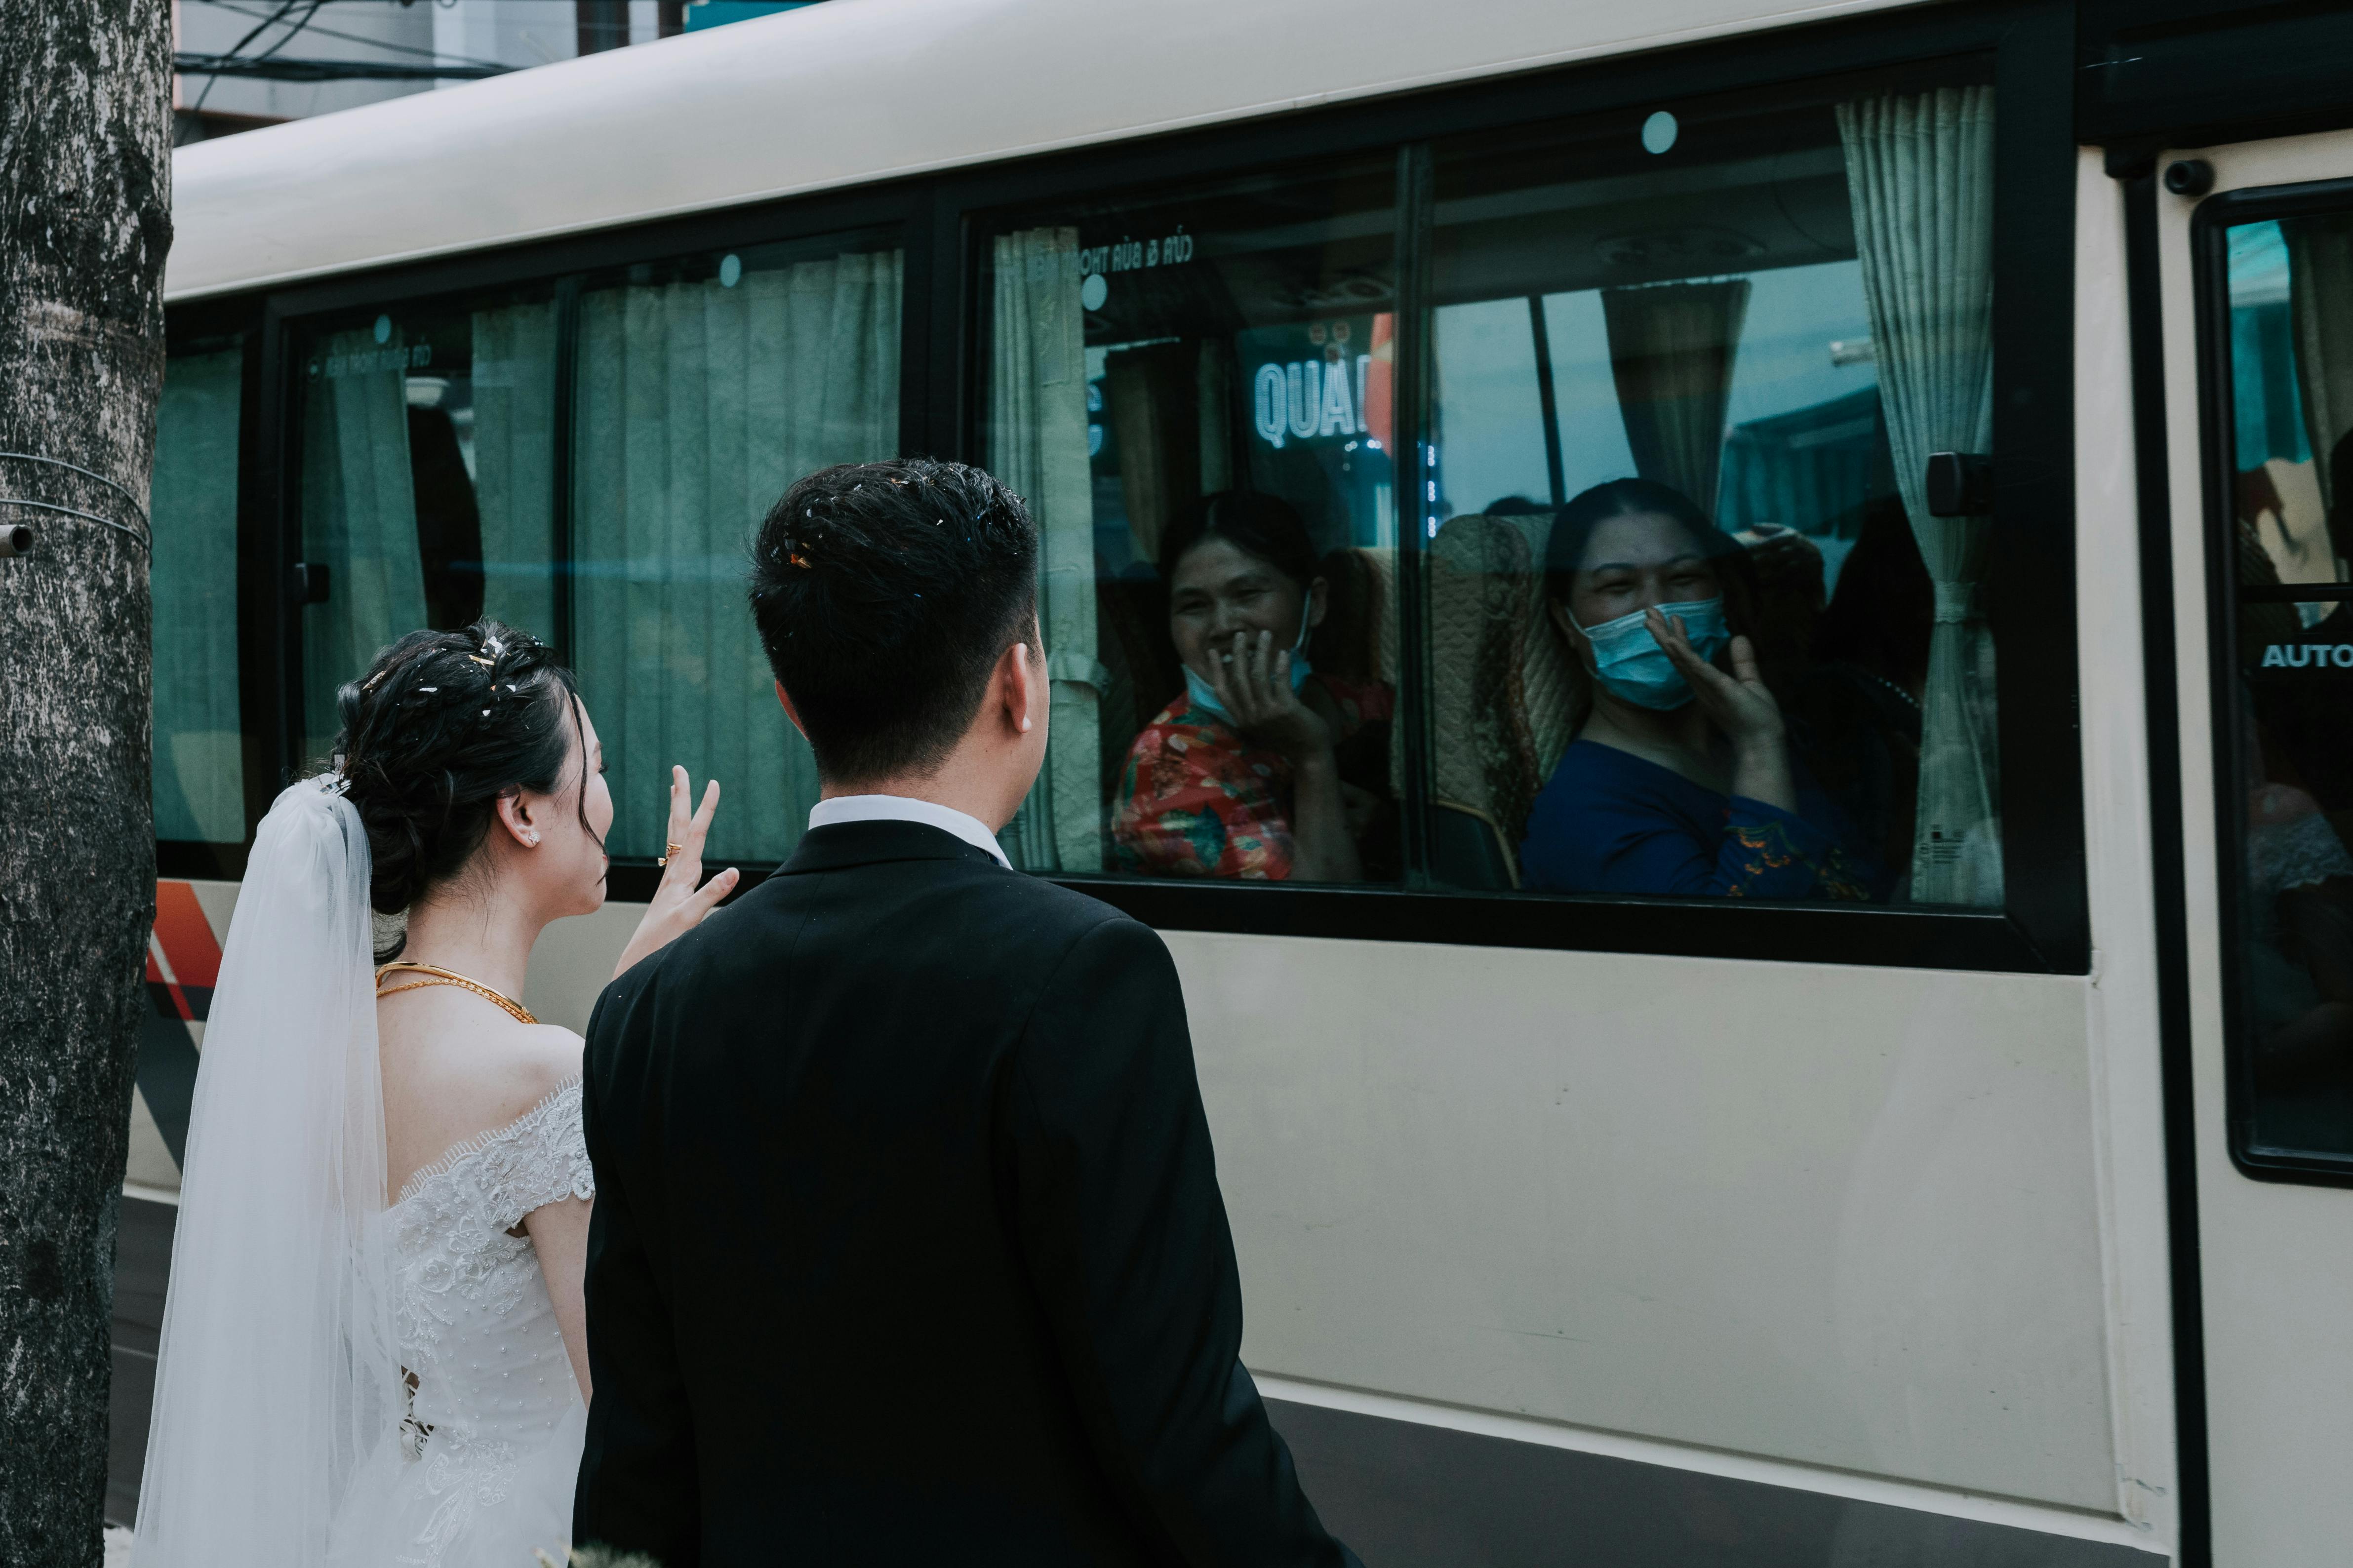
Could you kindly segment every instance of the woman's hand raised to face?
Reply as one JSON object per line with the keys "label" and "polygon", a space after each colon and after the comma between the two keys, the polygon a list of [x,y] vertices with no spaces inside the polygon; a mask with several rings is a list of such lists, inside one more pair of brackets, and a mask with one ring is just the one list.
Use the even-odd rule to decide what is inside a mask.
{"label": "woman's hand raised to face", "polygon": [[674,766],[669,803],[667,842],[670,845],[663,875],[646,914],[616,965],[616,978],[639,961],[695,927],[740,882],[740,872],[733,868],[723,870],[701,886],[702,851],[722,792],[717,780],[709,781],[700,807],[690,812],[691,784],[684,767]]}
{"label": "woman's hand raised to face", "polygon": [[1704,714],[1738,750],[1752,744],[1777,742],[1784,736],[1784,722],[1776,699],[1761,679],[1749,638],[1737,635],[1730,640],[1729,656],[1734,670],[1728,675],[1700,657],[1689,642],[1682,616],[1665,616],[1654,606],[1645,612],[1645,625],[1693,690]]}
{"label": "woman's hand raised to face", "polygon": [[1733,668],[1729,676],[1700,658],[1689,642],[1682,616],[1667,617],[1653,606],[1645,612],[1645,625],[1690,686],[1704,715],[1730,743],[1734,757],[1731,792],[1794,813],[1796,798],[1786,742],[1786,726],[1775,698],[1759,675],[1752,644],[1746,637],[1734,636],[1727,649]]}
{"label": "woman's hand raised to face", "polygon": [[1228,649],[1210,645],[1210,684],[1236,725],[1248,738],[1282,754],[1297,766],[1331,755],[1333,734],[1325,721],[1304,703],[1290,683],[1291,650],[1276,646],[1272,631],[1240,632]]}

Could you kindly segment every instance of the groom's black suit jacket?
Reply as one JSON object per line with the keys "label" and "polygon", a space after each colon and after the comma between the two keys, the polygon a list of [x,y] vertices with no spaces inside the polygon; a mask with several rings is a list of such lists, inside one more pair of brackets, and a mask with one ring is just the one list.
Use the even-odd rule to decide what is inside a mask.
{"label": "groom's black suit jacket", "polygon": [[1154,932],[1094,900],[1012,871],[943,830],[895,820],[818,826],[781,872],[607,987],[588,1029],[585,1124],[597,1184],[585,1281],[593,1392],[574,1538],[652,1553],[661,1563],[1020,1564],[1354,1565],[1354,1556],[1324,1531],[1238,1354],[1243,1322],[1238,1277],[1174,967]]}

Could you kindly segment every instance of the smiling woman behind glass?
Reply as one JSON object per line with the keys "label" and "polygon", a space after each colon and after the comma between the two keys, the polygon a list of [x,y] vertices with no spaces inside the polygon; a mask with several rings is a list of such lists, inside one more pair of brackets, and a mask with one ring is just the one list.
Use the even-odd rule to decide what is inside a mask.
{"label": "smiling woman behind glass", "polygon": [[1303,523],[1287,504],[1269,495],[1224,493],[1207,498],[1198,517],[1174,532],[1163,556],[1170,587],[1169,629],[1184,668],[1187,692],[1157,715],[1134,742],[1114,807],[1113,836],[1119,868],[1158,875],[1354,882],[1366,876],[1360,841],[1370,837],[1385,806],[1379,785],[1392,694],[1381,684],[1352,684],[1314,669],[1307,651],[1312,632],[1330,614],[1330,584],[1321,573]]}
{"label": "smiling woman behind glass", "polygon": [[1595,685],[1594,710],[1535,802],[1522,855],[1530,886],[1553,890],[1790,899],[1872,897],[1876,873],[1850,847],[1837,811],[1795,764],[1779,704],[1760,676],[1751,639],[1734,629],[1745,617],[1749,566],[1737,542],[1715,529],[1689,500],[1665,485],[1629,478],[1596,487],[1573,499],[1555,518],[1546,549],[1547,609]]}

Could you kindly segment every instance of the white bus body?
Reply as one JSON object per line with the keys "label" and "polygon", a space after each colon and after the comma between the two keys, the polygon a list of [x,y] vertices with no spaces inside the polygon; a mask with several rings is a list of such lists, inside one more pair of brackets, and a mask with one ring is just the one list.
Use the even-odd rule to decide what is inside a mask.
{"label": "white bus body", "polygon": [[[2352,1551],[2353,1193],[2253,1179],[2235,1167],[2224,1121],[2224,999],[2206,627],[2210,582],[2187,228],[2194,201],[2147,185],[2176,153],[2140,152],[2163,258],[2160,415],[2169,446],[2176,668],[2149,668],[2142,546],[2151,367],[2136,360],[2129,189],[2091,144],[2054,176],[2053,236],[2072,235],[2072,413],[2073,613],[2081,803],[2076,900],[2089,941],[2083,963],[1914,964],[1825,947],[1809,956],[1462,944],[1440,920],[1416,936],[1170,928],[1245,1285],[1250,1363],[1328,1521],[1372,1563],[1748,1563],[2318,1565]],[[1989,15],[1972,7],[1687,0],[1620,7],[1495,0],[1447,7],[1208,3],[1128,14],[1064,0],[838,0],[811,9],[193,146],[176,155],[170,308],[295,321],[335,289],[482,257],[549,256],[651,223],[912,188],[938,213],[924,288],[947,300],[965,214],[1027,199],[997,193],[1041,159],[1058,169],[1212,131],[1262,138],[1270,165],[1328,146],[1334,115],[1405,112],[1484,86],[1556,85],[1547,112],[1572,117],[1620,64],[1670,82],[1688,58],[1716,85],[1751,46],[1870,30],[1894,59],[1911,35]],[[526,999],[543,1018],[581,1027],[637,911],[619,901],[543,938]],[[2329,132],[2211,154],[2224,188],[2353,176],[2353,132]],[[2197,1146],[2169,1146],[2165,984],[2186,984]],[[165,856],[195,887],[216,941],[225,934],[234,880]],[[146,1100],[133,1193],[177,1183]],[[2186,974],[2165,946],[2168,858],[2184,868]],[[2152,688],[2178,694],[2179,762],[2150,728]],[[929,328],[947,380],[970,369],[953,315]],[[2179,772],[2182,842],[2166,844],[2166,778]],[[2200,1293],[2203,1322],[2184,1346],[2184,1289]],[[2053,26],[2072,73],[2073,7]],[[296,377],[287,349],[251,374]]]}

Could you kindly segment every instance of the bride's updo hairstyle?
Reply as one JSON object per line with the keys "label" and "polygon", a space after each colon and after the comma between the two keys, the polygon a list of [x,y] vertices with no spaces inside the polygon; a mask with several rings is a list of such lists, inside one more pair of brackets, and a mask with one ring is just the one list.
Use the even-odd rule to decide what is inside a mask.
{"label": "bride's updo hairstyle", "polygon": [[409,910],[428,889],[458,875],[483,843],[501,797],[524,790],[551,795],[563,781],[569,753],[586,742],[576,715],[574,679],[543,643],[495,621],[483,620],[457,632],[414,631],[385,648],[364,677],[341,688],[337,700],[342,729],[334,743],[334,767],[347,780],[347,795],[366,829],[372,858],[371,904],[389,916]]}

